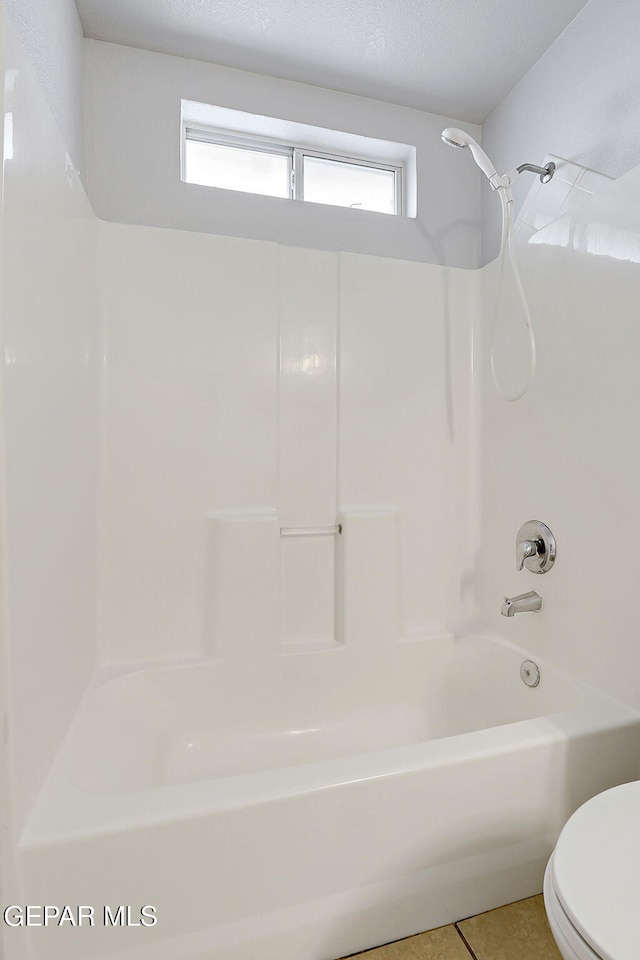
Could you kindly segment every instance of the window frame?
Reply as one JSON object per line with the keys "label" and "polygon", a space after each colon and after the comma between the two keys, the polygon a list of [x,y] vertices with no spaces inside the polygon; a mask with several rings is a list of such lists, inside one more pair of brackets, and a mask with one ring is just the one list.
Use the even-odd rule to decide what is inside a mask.
{"label": "window frame", "polygon": [[[289,160],[289,194],[288,198],[272,197],[272,199],[287,199],[306,203],[304,196],[304,158],[309,157],[357,166],[371,168],[394,173],[394,211],[390,216],[405,217],[405,164],[395,164],[354,155],[329,152],[306,147],[302,144],[279,140],[258,135],[247,135],[219,129],[192,122],[184,122],[182,126],[181,147],[181,173],[183,181],[188,183],[184,175],[186,168],[186,145],[188,140],[209,143],[272,155],[287,156]],[[326,204],[343,209],[359,209],[355,207]],[[269,196],[265,194],[252,194],[256,196]]]}

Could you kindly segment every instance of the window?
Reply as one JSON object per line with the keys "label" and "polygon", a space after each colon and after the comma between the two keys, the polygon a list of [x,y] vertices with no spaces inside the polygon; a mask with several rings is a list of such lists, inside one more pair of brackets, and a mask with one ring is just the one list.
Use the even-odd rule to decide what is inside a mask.
{"label": "window", "polygon": [[239,137],[216,131],[185,127],[183,178],[186,182],[251,193],[398,215],[402,209],[402,167],[357,158],[324,154],[297,146]]}
{"label": "window", "polygon": [[[223,108],[208,108],[233,121],[236,129],[219,129],[185,119],[184,105],[191,102],[183,101],[182,179],[190,183],[269,196],[396,215],[406,213],[405,153],[415,148],[290,122],[258,117]],[[277,126],[277,133],[305,135],[305,142],[271,138],[267,134]],[[245,133],[252,120],[254,133]],[[235,117],[250,118],[241,124]],[[343,149],[318,149],[325,146]],[[354,147],[362,150],[351,153]]]}
{"label": "window", "polygon": [[400,213],[401,168],[391,168],[369,163],[350,161],[340,158],[303,154],[302,158],[303,174],[303,200],[340,206],[356,207],[360,209],[390,214]]}
{"label": "window", "polygon": [[289,151],[259,146],[231,139],[224,141],[196,138],[196,134],[188,130],[184,149],[184,178],[187,182],[233,190],[277,197],[289,198],[291,189],[291,157]]}

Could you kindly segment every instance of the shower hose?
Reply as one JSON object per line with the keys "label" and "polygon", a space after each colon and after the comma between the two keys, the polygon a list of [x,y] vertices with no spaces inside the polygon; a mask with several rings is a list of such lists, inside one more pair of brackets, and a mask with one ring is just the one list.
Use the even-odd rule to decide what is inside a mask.
{"label": "shower hose", "polygon": [[[492,376],[495,388],[501,399],[508,402],[518,401],[528,392],[535,377],[536,365],[536,348],[532,322],[514,250],[512,233],[513,215],[513,197],[509,187],[499,187],[497,191],[500,197],[502,213],[501,243],[498,268],[498,289],[492,327],[490,355]],[[508,254],[516,289],[522,305],[529,346],[529,363],[527,375],[522,389],[514,393],[508,393],[502,388],[495,368],[494,347],[501,295],[503,287],[505,263]]]}

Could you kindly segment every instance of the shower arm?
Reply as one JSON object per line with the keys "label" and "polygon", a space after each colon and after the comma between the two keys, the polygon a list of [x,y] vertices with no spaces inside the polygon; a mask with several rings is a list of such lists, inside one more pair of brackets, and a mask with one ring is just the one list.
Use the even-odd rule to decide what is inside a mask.
{"label": "shower arm", "polygon": [[547,183],[552,179],[555,172],[556,165],[553,161],[549,161],[545,166],[541,166],[529,163],[523,163],[516,168],[518,174],[528,171],[539,175],[541,183]]}
{"label": "shower arm", "polygon": [[546,184],[553,178],[555,172],[556,166],[553,161],[549,161],[545,166],[541,166],[530,163],[523,163],[510,172],[498,178],[494,189],[500,186],[511,186],[515,180],[517,176],[526,171],[536,173],[539,177],[541,183]]}

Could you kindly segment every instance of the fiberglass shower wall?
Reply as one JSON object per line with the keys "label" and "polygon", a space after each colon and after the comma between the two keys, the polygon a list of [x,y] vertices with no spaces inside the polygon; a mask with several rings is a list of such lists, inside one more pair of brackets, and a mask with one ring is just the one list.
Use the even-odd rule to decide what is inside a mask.
{"label": "fiberglass shower wall", "polygon": [[28,809],[70,719],[93,664],[95,629],[95,520],[99,333],[94,295],[95,221],[83,190],[20,45],[6,16],[4,26],[5,87],[4,190],[2,216],[2,296],[4,488],[6,527],[6,627],[10,660],[13,747],[16,759],[18,804],[23,812]]}
{"label": "fiberglass shower wall", "polygon": [[[467,568],[470,562],[470,506],[471,326],[475,304],[475,273],[389,259],[288,248],[269,243],[155,228],[100,224],[99,262],[106,359],[104,468],[101,511],[100,657],[105,661],[207,656],[249,657],[318,649],[351,642],[370,644],[438,632],[473,604]],[[281,528],[330,526],[343,523],[343,535],[282,538]]]}
{"label": "fiberglass shower wall", "polygon": [[[636,708],[640,706],[636,671],[640,668],[633,604],[638,576],[635,534],[639,521],[640,450],[635,422],[640,399],[638,372],[640,289],[640,166],[612,182],[587,172],[554,217],[538,217],[539,227],[525,225],[518,236],[517,249],[536,334],[538,361],[535,380],[529,393],[518,403],[508,404],[496,398],[488,363],[494,299],[492,286],[486,288],[484,336],[480,360],[483,366],[483,456],[482,541],[486,548],[478,579],[485,621],[509,639]],[[557,561],[549,575],[542,577],[514,570],[514,538],[520,525],[532,517],[548,522],[557,540]],[[499,613],[502,596],[536,589],[543,595],[545,605],[539,615],[504,620]],[[481,271],[489,280],[493,264]]]}
{"label": "fiberglass shower wall", "polygon": [[[21,903],[12,859],[18,839],[94,667],[96,620],[96,493],[98,426],[98,370],[99,336],[95,298],[95,221],[78,177],[9,19],[0,17],[2,36],[4,129],[1,228],[2,260],[1,306],[2,406],[2,564],[3,570],[2,673],[2,878],[4,903]],[[20,943],[5,947],[7,960],[22,957]]]}

